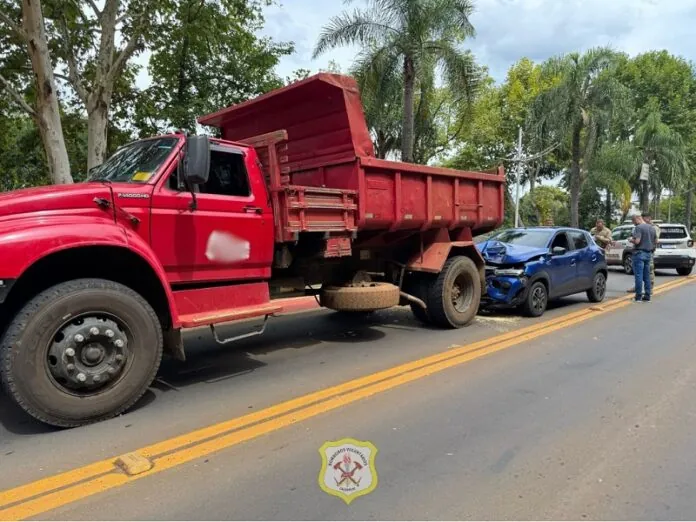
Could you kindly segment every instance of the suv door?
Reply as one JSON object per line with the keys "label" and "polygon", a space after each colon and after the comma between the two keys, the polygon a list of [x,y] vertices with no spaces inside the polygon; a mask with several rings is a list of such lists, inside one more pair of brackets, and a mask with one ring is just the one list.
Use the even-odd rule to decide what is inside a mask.
{"label": "suv door", "polygon": [[572,249],[572,245],[565,231],[558,231],[551,242],[550,250],[551,254],[556,246],[566,249],[566,253],[562,255],[552,256],[548,262],[549,270],[550,286],[549,291],[550,297],[559,297],[573,293],[576,285],[577,271],[577,264],[578,254]]}
{"label": "suv door", "polygon": [[605,251],[605,255],[608,265],[621,265],[623,262],[623,254],[627,244],[631,233],[631,227],[619,227],[612,232],[612,242]]}
{"label": "suv door", "polygon": [[[176,164],[165,182],[158,186],[153,195],[151,246],[160,259],[171,282],[207,282],[269,278],[273,255],[273,219],[262,174],[256,163],[255,151],[216,143],[211,145],[210,175],[207,183],[196,188],[196,209],[191,211],[192,195],[178,181]],[[211,253],[211,245],[219,250],[243,252],[238,258],[219,259]]]}
{"label": "suv door", "polygon": [[568,233],[573,245],[574,251],[577,255],[577,273],[575,287],[577,291],[583,291],[591,287],[594,274],[595,263],[598,261],[599,253],[591,247],[590,237],[585,231],[571,231]]}

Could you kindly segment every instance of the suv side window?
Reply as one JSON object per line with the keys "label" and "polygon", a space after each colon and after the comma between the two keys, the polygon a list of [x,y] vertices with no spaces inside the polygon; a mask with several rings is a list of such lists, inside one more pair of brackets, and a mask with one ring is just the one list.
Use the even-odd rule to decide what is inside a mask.
{"label": "suv side window", "polygon": [[569,232],[570,237],[574,244],[575,250],[583,249],[588,247],[588,241],[586,236],[584,232],[578,231]]}
{"label": "suv side window", "polygon": [[567,251],[571,250],[569,242],[567,236],[565,232],[559,232],[554,238],[551,247],[552,250],[557,247],[562,247]]}
{"label": "suv side window", "polygon": [[241,153],[230,151],[213,150],[211,150],[210,167],[210,174],[207,182],[200,186],[200,193],[242,197],[246,197],[250,195],[250,185],[244,161],[244,157]]}

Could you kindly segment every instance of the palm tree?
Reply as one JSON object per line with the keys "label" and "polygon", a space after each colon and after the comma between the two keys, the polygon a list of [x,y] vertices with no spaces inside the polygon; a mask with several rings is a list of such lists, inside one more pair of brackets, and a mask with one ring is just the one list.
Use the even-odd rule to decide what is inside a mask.
{"label": "palm tree", "polygon": [[551,59],[544,64],[545,74],[559,77],[560,81],[552,88],[540,95],[545,105],[550,108],[546,115],[546,119],[563,138],[569,150],[570,166],[567,172],[567,180],[570,191],[570,210],[571,226],[577,227],[579,223],[579,201],[582,188],[587,178],[588,166],[597,152],[614,111],[628,98],[626,90],[609,71],[615,64],[618,55],[607,48],[594,48],[583,54],[573,53]]}
{"label": "palm tree", "polygon": [[[687,184],[690,178],[690,170],[681,136],[662,121],[659,110],[653,107],[646,115],[635,131],[635,135],[631,139],[604,145],[591,163],[591,176],[596,181],[601,180],[601,184],[614,193],[620,195],[624,193],[626,184],[640,193],[641,209],[644,213],[649,211],[649,195],[651,187],[654,194],[659,195],[664,187],[673,190]],[[642,163],[647,163],[651,169],[650,182],[640,182],[639,175]]]}
{"label": "palm tree", "polygon": [[398,150],[401,138],[402,100],[403,84],[401,76],[395,68],[389,61],[392,58],[383,54],[375,56],[371,51],[361,53],[351,70],[351,74],[356,78],[360,91],[363,109],[368,127],[373,139],[376,157],[384,159],[389,154]]}
{"label": "palm tree", "polygon": [[470,0],[367,0],[367,9],[355,9],[332,18],[329,24],[323,29],[314,51],[314,58],[338,46],[359,44],[366,54],[364,61],[369,64],[373,62],[383,68],[387,66],[403,76],[403,117],[401,137],[401,159],[408,162],[413,160],[414,132],[414,99],[417,82],[429,64],[436,64],[441,67],[450,86],[472,96],[476,86],[479,74],[471,54],[463,52],[457,47],[467,37],[474,36],[474,29],[469,19],[474,7]]}

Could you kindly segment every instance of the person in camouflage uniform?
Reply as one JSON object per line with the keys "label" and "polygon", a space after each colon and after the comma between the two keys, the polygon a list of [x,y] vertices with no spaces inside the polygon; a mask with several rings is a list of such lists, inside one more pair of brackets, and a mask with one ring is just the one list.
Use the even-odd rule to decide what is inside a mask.
{"label": "person in camouflage uniform", "polygon": [[612,240],[612,231],[607,227],[602,219],[598,219],[596,222],[596,226],[591,229],[590,232],[591,235],[594,239],[598,246],[605,250]]}
{"label": "person in camouflage uniform", "polygon": [[[660,230],[659,226],[652,223],[651,215],[648,213],[643,213],[641,216],[646,223],[652,226],[655,231],[656,237],[659,241],[660,234]],[[655,286],[655,273],[654,254],[654,250],[651,257],[650,266],[650,274],[651,286],[654,290]],[[635,292],[635,286],[628,290],[627,289],[627,293],[631,293]]]}

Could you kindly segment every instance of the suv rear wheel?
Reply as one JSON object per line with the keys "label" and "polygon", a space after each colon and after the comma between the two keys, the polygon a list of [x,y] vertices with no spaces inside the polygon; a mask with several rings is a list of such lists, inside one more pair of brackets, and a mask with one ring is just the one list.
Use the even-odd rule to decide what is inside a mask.
{"label": "suv rear wheel", "polygon": [[631,254],[628,254],[624,256],[623,261],[623,267],[626,274],[631,275],[633,274],[632,258]]}

